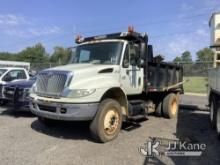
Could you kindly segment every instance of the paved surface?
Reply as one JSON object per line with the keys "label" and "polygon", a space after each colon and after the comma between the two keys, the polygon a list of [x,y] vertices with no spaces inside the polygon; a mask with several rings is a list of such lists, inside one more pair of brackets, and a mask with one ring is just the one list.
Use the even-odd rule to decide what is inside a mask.
{"label": "paved surface", "polygon": [[[28,165],[37,164],[41,165],[54,164],[60,165],[73,164],[120,164],[124,165],[155,164],[193,164],[204,165],[208,164],[219,165],[220,161],[219,152],[220,154],[220,141],[217,140],[215,132],[210,128],[208,111],[196,111],[183,109],[179,111],[179,115],[177,119],[167,120],[167,119],[150,116],[149,120],[135,125],[125,125],[120,133],[119,137],[113,141],[105,144],[98,144],[92,141],[89,134],[88,123],[80,122],[65,123],[61,122],[56,123],[56,126],[48,128],[40,124],[36,117],[28,113],[14,113],[5,108],[0,108],[0,164],[7,165],[7,164],[14,165]],[[141,155],[138,149],[140,146],[144,146],[144,143],[152,137],[159,138],[164,141],[168,139],[173,140],[180,139],[190,141],[194,143],[205,143],[208,147],[201,157],[169,157],[147,158]],[[186,102],[193,99],[200,101],[204,99],[190,96],[187,96]],[[183,99],[181,103],[185,103]]]}
{"label": "paved surface", "polygon": [[189,94],[185,95],[183,95],[181,96],[180,105],[182,109],[200,110],[208,110],[207,106],[208,104],[208,97],[206,96],[200,96]]}

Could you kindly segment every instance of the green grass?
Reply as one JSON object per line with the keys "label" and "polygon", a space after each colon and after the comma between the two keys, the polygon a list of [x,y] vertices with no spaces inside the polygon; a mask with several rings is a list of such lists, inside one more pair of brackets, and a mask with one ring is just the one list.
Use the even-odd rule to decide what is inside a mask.
{"label": "green grass", "polygon": [[205,77],[184,77],[184,80],[190,80],[184,83],[184,92],[195,93],[205,93],[203,94],[207,93],[207,78]]}

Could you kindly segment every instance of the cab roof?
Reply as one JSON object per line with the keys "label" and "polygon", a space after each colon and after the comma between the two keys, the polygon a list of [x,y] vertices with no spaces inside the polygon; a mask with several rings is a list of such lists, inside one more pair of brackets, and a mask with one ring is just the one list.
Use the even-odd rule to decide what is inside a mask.
{"label": "cab roof", "polygon": [[148,40],[148,37],[146,33],[130,32],[120,32],[116,33],[108,34],[95,36],[84,38],[83,38],[80,36],[79,35],[77,39],[76,37],[76,43],[79,44],[86,42],[96,41],[101,40],[108,40],[117,39],[121,39],[129,41],[141,42],[145,42],[145,44]]}
{"label": "cab roof", "polygon": [[25,70],[25,68],[19,67],[0,67],[0,69],[13,70],[19,69],[20,71],[21,69]]}

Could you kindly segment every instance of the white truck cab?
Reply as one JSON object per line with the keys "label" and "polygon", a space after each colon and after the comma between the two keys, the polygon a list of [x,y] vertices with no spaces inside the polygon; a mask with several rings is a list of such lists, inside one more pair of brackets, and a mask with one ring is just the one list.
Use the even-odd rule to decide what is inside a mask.
{"label": "white truck cab", "polygon": [[[152,61],[148,64],[147,43],[147,35],[131,31],[94,37],[76,39],[78,46],[74,48],[72,58],[70,64],[44,70],[38,74],[36,83],[31,90],[31,98],[30,107],[32,112],[38,116],[39,121],[45,124],[49,124],[54,120],[66,120],[70,121],[77,120],[91,120],[90,130],[93,137],[100,142],[107,142],[117,137],[123,121],[127,121],[133,118],[140,117],[146,117],[148,111],[156,110],[153,102],[159,103],[158,99],[162,100],[162,96],[167,96],[166,103],[164,107],[167,117],[172,118],[176,116],[178,108],[178,101],[176,93],[178,93],[180,88],[179,82],[182,80],[181,72],[181,68],[176,66],[165,64],[158,65]],[[138,109],[132,108],[130,97],[135,99],[135,106],[139,105]],[[161,96],[156,97],[150,91],[157,92],[156,96],[162,92]],[[174,102],[172,110],[168,104],[172,101]],[[173,86],[167,89],[168,84]],[[148,70],[150,71],[148,76]]]}
{"label": "white truck cab", "polygon": [[[131,94],[141,94],[143,89],[143,75],[139,74],[139,72],[143,72],[143,69],[136,69],[132,71],[131,68],[133,67],[137,68],[137,66],[131,66],[127,60],[126,68],[123,67],[123,56],[124,52],[129,53],[129,47],[127,42],[122,40],[100,40],[96,42],[86,42],[77,46],[76,50],[73,53],[73,57],[69,65],[52,68],[42,71],[38,76],[36,84],[33,88],[34,92],[30,95],[33,99],[33,106],[39,110],[34,112],[50,114],[50,118],[66,120],[91,120],[96,113],[100,101],[104,95],[109,89],[120,88],[120,92],[124,94],[126,93]],[[41,111],[40,109],[46,108],[46,105],[53,105],[54,108],[48,107],[52,109],[46,111]],[[61,110],[59,113],[64,115],[47,113],[48,111],[52,112],[57,111],[57,108]],[[136,81],[138,75],[140,79],[139,85]],[[123,113],[126,114],[127,107],[124,107]],[[126,106],[126,102],[124,102],[124,106]]]}

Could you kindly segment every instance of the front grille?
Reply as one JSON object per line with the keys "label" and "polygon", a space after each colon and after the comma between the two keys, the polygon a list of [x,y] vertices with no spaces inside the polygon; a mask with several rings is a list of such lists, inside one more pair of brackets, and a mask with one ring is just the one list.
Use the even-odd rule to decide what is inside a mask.
{"label": "front grille", "polygon": [[36,84],[37,88],[37,92],[39,95],[50,96],[59,96],[62,92],[65,87],[66,81],[67,81],[68,73],[53,71],[45,71],[41,73],[40,73],[37,78]]}
{"label": "front grille", "polygon": [[19,100],[20,101],[24,101],[28,100],[29,95],[28,91],[29,92],[28,90],[30,89],[20,88],[16,88],[16,91],[14,97],[15,101]]}
{"label": "front grille", "polygon": [[56,107],[49,106],[38,104],[38,106],[39,110],[44,111],[52,112],[55,113],[56,111]]}

